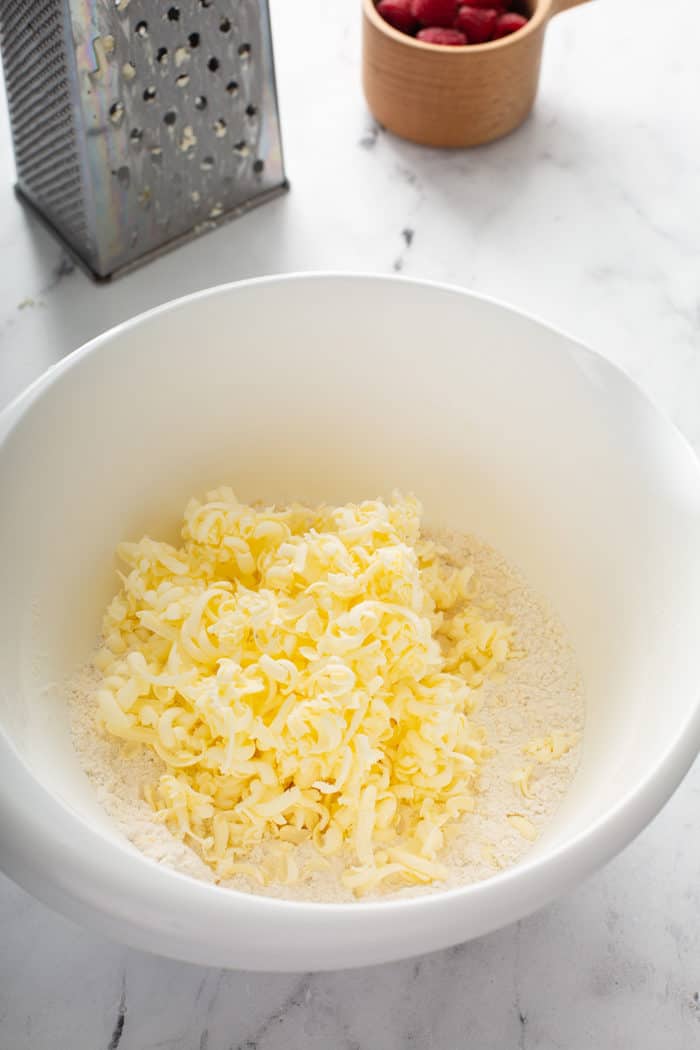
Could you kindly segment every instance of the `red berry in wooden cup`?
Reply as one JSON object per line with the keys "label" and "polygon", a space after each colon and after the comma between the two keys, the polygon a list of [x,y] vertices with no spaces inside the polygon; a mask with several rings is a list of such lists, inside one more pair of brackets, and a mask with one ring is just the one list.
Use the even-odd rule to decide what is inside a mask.
{"label": "red berry in wooden cup", "polygon": [[413,0],[412,8],[415,19],[424,27],[434,28],[436,27],[451,28],[457,11],[458,4],[457,0]]}
{"label": "red berry in wooden cup", "polygon": [[514,33],[523,28],[527,23],[528,19],[521,15],[513,12],[507,12],[500,15],[497,20],[492,35],[492,39],[498,39]]}
{"label": "red berry in wooden cup", "polygon": [[482,9],[496,9],[500,14],[506,10],[507,4],[504,0],[469,0],[469,6]]}
{"label": "red berry in wooden cup", "polygon": [[417,39],[427,43],[446,46],[465,46],[468,42],[466,35],[462,32],[453,28],[437,27],[427,27],[418,31]]}
{"label": "red berry in wooden cup", "polygon": [[462,5],[459,9],[453,25],[457,29],[465,33],[470,44],[480,44],[490,40],[499,17],[498,10],[491,8],[481,8],[471,5]]}
{"label": "red berry in wooden cup", "polygon": [[376,7],[377,11],[386,22],[398,30],[405,33],[411,33],[416,25],[416,20],[413,14],[412,7],[412,0],[380,0]]}

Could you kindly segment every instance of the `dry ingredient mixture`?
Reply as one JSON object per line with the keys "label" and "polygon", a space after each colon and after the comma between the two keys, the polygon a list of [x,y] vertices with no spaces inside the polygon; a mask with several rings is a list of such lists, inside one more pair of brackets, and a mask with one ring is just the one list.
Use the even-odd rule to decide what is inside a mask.
{"label": "dry ingredient mixture", "polygon": [[94,664],[70,683],[74,746],[103,806],[126,837],[147,856],[194,877],[244,890],[293,898],[336,901],[390,892],[406,895],[480,880],[511,864],[529,848],[564,796],[576,769],[583,725],[583,695],[573,653],[556,620],[494,549],[467,535],[420,530],[420,508],[415,500],[374,501],[340,508],[254,508],[239,504],[230,490],[222,489],[187,507],[181,549],[147,539],[119,548],[129,571],[106,615],[102,644]]}

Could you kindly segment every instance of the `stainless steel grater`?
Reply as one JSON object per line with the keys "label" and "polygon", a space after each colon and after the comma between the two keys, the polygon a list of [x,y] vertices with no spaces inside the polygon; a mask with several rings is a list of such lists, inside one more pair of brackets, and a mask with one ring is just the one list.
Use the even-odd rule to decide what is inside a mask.
{"label": "stainless steel grater", "polygon": [[17,190],[97,278],[109,278],[286,190],[277,105],[269,14],[266,0],[0,0],[0,37],[17,169]]}

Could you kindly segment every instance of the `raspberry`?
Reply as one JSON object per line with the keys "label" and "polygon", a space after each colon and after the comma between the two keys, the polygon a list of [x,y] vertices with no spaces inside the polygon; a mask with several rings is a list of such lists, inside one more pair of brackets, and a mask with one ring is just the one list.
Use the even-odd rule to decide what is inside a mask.
{"label": "raspberry", "polygon": [[376,9],[380,16],[389,24],[398,30],[405,33],[411,33],[415,25],[416,21],[412,12],[412,0],[381,0],[377,5]]}
{"label": "raspberry", "polygon": [[505,0],[469,0],[468,6],[481,9],[495,9],[500,13],[505,11],[507,5]]}
{"label": "raspberry", "polygon": [[526,25],[528,20],[520,14],[511,12],[507,12],[498,16],[492,36],[493,40],[498,39],[516,32]]}
{"label": "raspberry", "polygon": [[462,32],[456,29],[441,27],[428,27],[419,31],[416,38],[427,43],[448,46],[465,46],[468,42],[466,35]]}
{"label": "raspberry", "polygon": [[479,44],[490,40],[497,21],[499,17],[499,13],[496,9],[476,7],[470,4],[460,7],[454,22],[454,28],[461,30],[466,34],[470,44]]}
{"label": "raspberry", "polygon": [[451,27],[457,11],[457,0],[413,0],[412,7],[414,17],[424,27]]}

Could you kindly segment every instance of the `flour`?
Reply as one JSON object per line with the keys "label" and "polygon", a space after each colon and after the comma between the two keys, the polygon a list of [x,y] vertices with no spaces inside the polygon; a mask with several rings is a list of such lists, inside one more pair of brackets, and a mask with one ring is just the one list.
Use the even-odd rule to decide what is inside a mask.
{"label": "flour", "polygon": [[[425,887],[409,887],[391,894],[395,897],[406,897],[479,881],[516,862],[533,844],[510,821],[523,817],[538,835],[558,808],[577,769],[584,718],[583,692],[574,654],[559,623],[544,603],[531,592],[522,577],[495,550],[471,536],[442,531],[429,536],[446,546],[455,565],[471,564],[478,589],[477,603],[494,617],[513,623],[516,646],[526,655],[509,661],[501,678],[488,680],[477,690],[480,708],[470,719],[485,727],[492,756],[482,765],[475,813],[464,817],[440,859],[450,868],[448,881]],[[126,746],[97,732],[94,693],[100,675],[86,668],[70,682],[69,699],[74,747],[99,801],[121,832],[147,857],[189,876],[213,883],[216,877],[194,849],[178,840],[158,819],[142,794],[144,785],[155,782],[166,767],[156,756],[134,745]],[[294,899],[344,901],[356,899],[339,881],[347,857],[331,857],[323,871],[310,871],[301,884],[260,886],[253,878],[238,876],[219,885],[249,892]],[[532,740],[553,734],[575,734],[575,744],[560,757],[543,764],[524,752]],[[312,845],[292,847],[300,869],[313,868],[320,858]],[[526,770],[529,797],[512,781],[515,773]],[[253,867],[266,855],[263,844],[246,857]]]}
{"label": "flour", "polygon": [[[533,844],[513,828],[507,816],[521,813],[540,833],[561,803],[578,766],[584,721],[584,696],[573,650],[565,637],[561,624],[543,601],[533,594],[522,577],[495,550],[472,537],[449,532],[434,537],[447,546],[458,564],[472,564],[480,593],[479,601],[488,600],[494,615],[508,620],[514,627],[516,645],[527,654],[521,659],[509,661],[501,680],[487,680],[479,689],[482,707],[472,719],[486,728],[489,745],[495,754],[482,765],[477,812],[465,819],[460,833],[445,860],[452,872],[450,886],[475,882],[515,863]],[[576,744],[557,760],[544,764],[532,761],[524,751],[529,743],[552,733],[575,734]],[[528,789],[533,798],[526,798],[512,781],[513,773],[532,765]]]}
{"label": "flour", "polygon": [[101,733],[97,728],[94,692],[100,680],[100,673],[89,667],[82,670],[70,681],[69,702],[73,743],[83,769],[94,787],[97,799],[112,819],[118,830],[149,858],[167,865],[185,874],[210,882],[214,881],[214,874],[192,849],[173,836],[165,826],[157,821],[155,812],[143,798],[143,786],[156,781],[165,770],[165,764],[155,755],[144,748],[126,745]]}

